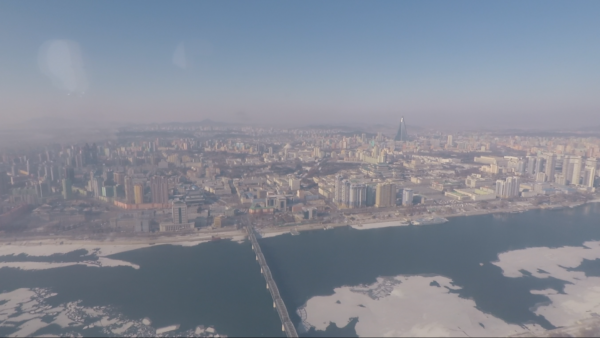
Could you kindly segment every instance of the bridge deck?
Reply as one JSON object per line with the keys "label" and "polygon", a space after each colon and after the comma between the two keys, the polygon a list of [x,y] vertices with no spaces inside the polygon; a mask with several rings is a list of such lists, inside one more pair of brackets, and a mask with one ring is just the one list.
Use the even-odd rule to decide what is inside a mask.
{"label": "bridge deck", "polygon": [[256,255],[261,268],[269,290],[271,294],[282,324],[282,327],[288,337],[298,337],[297,332],[290,318],[286,307],[281,297],[277,286],[272,276],[269,268],[257,240],[253,228],[247,228],[248,237],[252,244],[253,249]]}

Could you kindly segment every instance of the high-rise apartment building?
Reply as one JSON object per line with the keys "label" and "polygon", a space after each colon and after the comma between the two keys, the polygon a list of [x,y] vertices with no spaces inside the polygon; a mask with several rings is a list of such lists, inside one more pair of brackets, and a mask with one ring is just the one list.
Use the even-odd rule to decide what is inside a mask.
{"label": "high-rise apartment building", "polygon": [[4,194],[8,193],[8,182],[9,182],[7,174],[5,171],[0,171],[0,196]]}
{"label": "high-rise apartment building", "polygon": [[568,184],[571,182],[573,174],[573,168],[571,160],[571,157],[568,155],[563,156],[562,175],[564,176],[567,183]]}
{"label": "high-rise apartment building", "polygon": [[343,180],[342,183],[342,195],[341,204],[346,207],[350,207],[350,201],[351,185],[352,185],[350,181],[348,180]]}
{"label": "high-rise apartment building", "polygon": [[552,154],[548,154],[546,157],[545,174],[548,181],[552,181],[553,180],[555,176],[556,156],[557,155]]}
{"label": "high-rise apartment building", "polygon": [[125,176],[124,181],[125,198],[125,202],[128,204],[134,204],[135,202],[135,198],[134,185],[132,177],[128,176]]}
{"label": "high-rise apartment building", "polygon": [[51,162],[49,165],[50,171],[50,180],[54,182],[59,181],[60,177],[60,172],[59,168],[55,163]]}
{"label": "high-rise apartment building", "polygon": [[533,176],[535,173],[536,166],[535,168],[536,161],[536,158],[533,156],[527,156],[527,168],[526,170],[528,175]]}
{"label": "high-rise apartment building", "polygon": [[520,177],[510,177],[506,179],[506,181],[507,189],[506,194],[508,198],[517,197],[519,196],[520,181]]}
{"label": "high-rise apartment building", "polygon": [[596,167],[594,166],[586,166],[586,167],[584,171],[583,185],[590,188],[594,187],[596,172]]}
{"label": "high-rise apartment building", "polygon": [[64,178],[62,181],[62,194],[64,199],[66,200],[70,200],[72,197],[72,183],[70,179],[68,178]]}
{"label": "high-rise apartment building", "polygon": [[94,179],[92,181],[92,187],[94,195],[94,197],[98,198],[98,197],[102,196],[102,189],[104,181],[105,180],[101,177],[94,177]]}
{"label": "high-rise apartment building", "polygon": [[366,198],[367,190],[366,185],[362,184],[350,184],[350,193],[348,205],[351,208],[358,208],[366,206]]}
{"label": "high-rise apartment building", "polygon": [[114,172],[111,170],[104,170],[103,174],[102,174],[105,181],[109,181],[110,182],[114,181]]}
{"label": "high-rise apartment building", "polygon": [[575,185],[579,185],[580,184],[580,180],[582,168],[582,159],[579,155],[571,160],[573,163],[573,171],[571,180],[571,184]]}
{"label": "high-rise apartment building", "polygon": [[295,177],[290,177],[288,181],[290,189],[295,191],[300,189],[300,179],[294,178]]}
{"label": "high-rise apartment building", "polygon": [[122,172],[115,172],[113,176],[114,176],[114,180],[117,185],[124,185],[125,183],[125,174]]}
{"label": "high-rise apartment building", "polygon": [[379,208],[395,206],[396,202],[396,188],[394,184],[387,182],[384,183],[378,183],[376,189],[375,206]]}
{"label": "high-rise apartment building", "polygon": [[71,180],[71,182],[73,182],[75,178],[75,173],[74,168],[70,167],[71,166],[67,166],[62,170],[64,171],[63,178]]}
{"label": "high-rise apartment building", "polygon": [[402,205],[407,206],[409,206],[413,204],[413,190],[409,188],[405,188],[403,191],[402,198]]}
{"label": "high-rise apartment building", "polygon": [[517,161],[517,164],[515,170],[518,173],[522,175],[526,173],[526,161],[522,159],[521,159]]}
{"label": "high-rise apartment building", "polygon": [[546,182],[546,174],[543,172],[538,172],[536,175],[536,182]]}
{"label": "high-rise apartment building", "polygon": [[107,197],[114,197],[115,195],[115,186],[111,185],[105,185],[102,189],[102,196]]}
{"label": "high-rise apartment building", "polygon": [[339,205],[342,204],[343,200],[343,178],[341,175],[337,175],[335,179],[334,190],[334,199],[335,203]]}
{"label": "high-rise apartment building", "polygon": [[560,174],[555,174],[555,183],[559,185],[567,185],[567,183],[566,179],[562,173]]}
{"label": "high-rise apartment building", "polygon": [[542,172],[543,170],[543,166],[545,161],[543,157],[538,156],[536,157],[535,166],[535,173],[538,174]]}
{"label": "high-rise apartment building", "polygon": [[77,153],[75,156],[75,166],[78,168],[82,168],[84,164],[83,163],[83,155],[81,153]]}
{"label": "high-rise apartment building", "polygon": [[188,223],[187,208],[186,204],[180,201],[177,201],[173,203],[172,208],[172,216],[173,224],[184,224]]}
{"label": "high-rise apartment building", "polygon": [[152,203],[160,204],[164,204],[168,203],[169,196],[168,191],[168,180],[166,177],[158,176],[154,176],[151,180]]}
{"label": "high-rise apartment building", "polygon": [[[518,197],[519,195],[520,181],[520,177],[508,177],[505,181],[501,180],[496,180],[496,195],[502,198],[509,198]],[[541,174],[545,176],[545,173],[538,173],[538,175]]]}
{"label": "high-rise apartment building", "polygon": [[134,203],[137,204],[143,204],[144,202],[144,187],[143,185],[138,183],[133,186],[134,194]]}
{"label": "high-rise apartment building", "polygon": [[501,180],[497,180],[496,182],[495,189],[496,196],[501,197],[504,195],[504,189],[505,181]]}
{"label": "high-rise apartment building", "polygon": [[586,159],[585,166],[588,167],[593,167],[597,169],[598,164],[597,159],[593,157],[590,157]]}
{"label": "high-rise apartment building", "polygon": [[376,201],[376,185],[371,184],[367,184],[366,187],[366,205],[367,207],[371,207],[375,205]]}
{"label": "high-rise apartment building", "polygon": [[39,180],[39,181],[36,185],[36,191],[38,195],[38,197],[43,198],[48,196],[50,192],[50,188],[45,178],[43,178]]}

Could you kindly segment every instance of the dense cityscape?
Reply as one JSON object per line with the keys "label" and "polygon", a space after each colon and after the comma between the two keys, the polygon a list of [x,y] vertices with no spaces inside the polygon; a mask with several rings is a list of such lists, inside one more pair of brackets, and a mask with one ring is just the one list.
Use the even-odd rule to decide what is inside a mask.
{"label": "dense cityscape", "polygon": [[172,234],[202,234],[237,232],[250,224],[262,232],[322,228],[329,229],[336,226],[375,227],[386,222],[417,225],[446,221],[449,216],[522,211],[534,208],[551,208],[578,204],[595,199],[600,139],[596,137],[567,135],[537,136],[503,134],[491,132],[445,132],[421,129],[412,132],[402,117],[396,134],[369,133],[332,127],[310,127],[299,129],[269,128],[220,124],[209,121],[190,126],[164,124],[120,128],[113,139],[95,143],[57,144],[3,150],[0,177],[1,210],[0,225],[4,236],[69,236],[74,239],[102,238],[109,235],[157,237]]}
{"label": "dense cityscape", "polygon": [[0,337],[600,337],[600,75],[600,1],[591,1],[293,1],[148,1],[4,0],[0,2]]}

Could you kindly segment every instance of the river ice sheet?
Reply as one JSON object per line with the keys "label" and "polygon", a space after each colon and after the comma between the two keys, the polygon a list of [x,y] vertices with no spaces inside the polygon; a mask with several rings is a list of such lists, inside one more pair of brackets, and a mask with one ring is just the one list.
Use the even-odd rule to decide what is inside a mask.
{"label": "river ice sheet", "polygon": [[[369,336],[504,336],[522,332],[526,329],[516,325],[507,324],[502,320],[478,310],[473,300],[461,298],[450,290],[457,290],[450,279],[440,276],[397,276],[393,278],[378,278],[376,283],[369,285],[336,288],[333,295],[312,297],[305,306],[306,315],[305,326],[311,326],[318,330],[325,330],[331,321],[339,327],[345,327],[352,318],[358,318],[355,328],[357,334],[362,337]],[[529,325],[528,330],[540,330],[539,326]]]}

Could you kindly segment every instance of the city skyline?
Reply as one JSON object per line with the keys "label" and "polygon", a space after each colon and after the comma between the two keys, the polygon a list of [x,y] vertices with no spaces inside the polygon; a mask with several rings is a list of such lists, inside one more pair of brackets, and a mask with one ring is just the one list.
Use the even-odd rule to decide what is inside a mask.
{"label": "city skyline", "polygon": [[[579,2],[577,7],[563,2],[508,2],[500,3],[458,2],[410,3],[382,2],[375,6],[359,2],[327,2],[316,8],[307,4],[266,2],[241,3],[182,3],[174,7],[161,2],[97,3],[63,2],[61,6],[38,1],[36,6],[10,1],[2,3],[0,14],[0,50],[4,56],[0,63],[3,121],[6,126],[45,116],[87,121],[150,122],[217,120],[225,122],[281,124],[321,123],[364,123],[397,124],[399,115],[410,116],[411,125],[467,127],[584,127],[599,112],[600,102],[596,97],[600,69],[596,61],[600,53],[597,42],[600,25],[595,18],[600,6],[597,2]],[[559,120],[558,115],[567,115],[571,118]]]}
{"label": "city skyline", "polygon": [[[337,128],[274,128],[222,125],[132,125],[104,135],[103,140],[36,144],[0,149],[0,229],[3,252],[12,254],[2,270],[3,275],[42,264],[20,254],[23,247],[38,256],[40,252],[70,252],[86,261],[52,262],[48,269],[79,265],[96,270],[125,264],[134,272],[147,266],[123,256],[111,262],[114,251],[100,253],[103,248],[128,247],[144,256],[161,247],[160,259],[170,268],[187,259],[164,260],[165,254],[179,245],[190,247],[210,245],[212,253],[231,239],[245,254],[245,270],[253,265],[256,278],[265,289],[263,296],[276,328],[289,337],[298,337],[308,326],[295,326],[293,309],[304,309],[306,302],[294,303],[277,292],[282,276],[270,272],[283,266],[260,249],[279,235],[290,240],[322,237],[312,244],[286,242],[309,250],[331,246],[331,253],[314,256],[319,261],[339,254],[338,235],[349,234],[357,240],[349,244],[344,258],[356,251],[373,252],[389,246],[400,249],[399,258],[386,260],[402,268],[409,244],[422,249],[433,265],[441,266],[437,253],[442,242],[449,245],[443,260],[462,262],[478,275],[485,264],[494,264],[502,254],[522,252],[523,229],[534,242],[526,250],[540,250],[540,240],[552,234],[573,246],[572,236],[585,229],[594,231],[578,239],[589,256],[567,252],[551,256],[576,260],[600,258],[597,221],[599,194],[600,136],[543,136],[533,133],[527,136],[507,133],[432,131],[413,132],[412,124],[398,128],[411,131],[410,138],[404,141],[383,133],[359,133]],[[535,328],[503,323],[503,312],[473,312],[474,302],[458,310],[453,306],[439,315],[445,322],[434,321],[421,315],[446,306],[446,299],[433,300],[416,314],[418,321],[435,328],[436,332],[460,332],[479,337],[494,332],[534,334],[539,337],[555,331],[537,324],[547,321],[533,310],[540,299],[533,298],[529,304],[508,303],[514,308],[521,307],[520,323],[537,318]],[[477,233],[514,240],[490,255],[489,251],[473,260],[473,248],[483,247],[480,240],[469,237]],[[581,299],[580,293],[566,287],[558,300],[550,294],[548,306],[559,315],[545,318],[558,318],[572,309],[565,300]],[[580,312],[567,321],[550,323],[570,332],[580,329],[580,322],[599,322],[590,312]],[[419,286],[418,302],[439,293],[441,275],[432,275]],[[364,294],[353,303],[335,296],[331,301],[332,313],[349,304],[364,316],[365,309],[355,304],[375,307]],[[371,317],[378,321],[415,308],[402,299],[399,305]],[[85,322],[77,320],[78,312],[69,312],[74,324],[61,329],[93,336]],[[38,322],[37,331],[53,324],[36,319],[47,314],[38,313],[28,321],[8,328],[15,332]],[[145,329],[147,333],[173,331],[180,337],[186,328],[153,324],[158,328]],[[200,258],[229,269],[231,264],[216,264],[232,248]],[[379,324],[368,328],[352,328],[364,336],[383,336]],[[593,293],[594,279],[572,279],[585,292]],[[361,264],[364,271],[387,256],[379,252]],[[413,324],[393,320],[397,332],[412,332]],[[230,333],[236,322],[216,325],[209,330]],[[492,331],[476,317],[495,320],[502,325]],[[532,224],[532,218],[549,217],[556,224]],[[542,261],[534,263],[537,268],[556,272]],[[188,286],[198,290],[197,277],[190,277]],[[576,219],[578,213],[591,217],[582,225]],[[147,305],[142,296],[124,301]],[[466,318],[465,324],[455,322],[457,310]],[[402,273],[402,287],[415,270]],[[161,298],[153,308],[170,309]],[[149,314],[144,325],[148,326],[159,317]],[[497,298],[503,298],[515,293],[512,286]],[[326,328],[314,326],[322,321],[311,320],[309,325],[321,331]],[[449,260],[457,247],[468,248]],[[313,275],[315,282],[332,271]],[[528,285],[523,294],[542,288]],[[375,276],[389,276],[388,270],[379,270]],[[390,277],[384,277],[381,284],[390,287]],[[499,269],[487,269],[496,272],[495,279],[502,278]],[[198,325],[192,332],[209,332]],[[91,250],[89,256],[82,256],[80,249]],[[124,278],[110,278],[103,286]],[[362,262],[362,252],[351,263]],[[38,278],[43,288],[49,278]],[[179,314],[165,324],[184,318]],[[476,287],[490,282],[486,276]],[[421,236],[424,232],[432,236],[426,241]],[[371,243],[372,249],[364,250],[363,244]],[[549,257],[538,252],[531,257]],[[165,275],[160,268],[153,275]],[[20,280],[12,288],[22,288]],[[591,297],[590,307],[598,304]],[[549,279],[544,271],[541,281]],[[239,329],[248,333],[246,324]],[[548,246],[557,247],[553,239]],[[514,223],[517,216],[523,223]],[[202,270],[200,275],[211,277]]]}
{"label": "city skyline", "polygon": [[255,337],[357,336],[581,337],[600,336],[600,274],[600,64],[600,1],[431,1],[275,1],[144,1],[6,0],[0,3],[0,310],[2,336]]}

